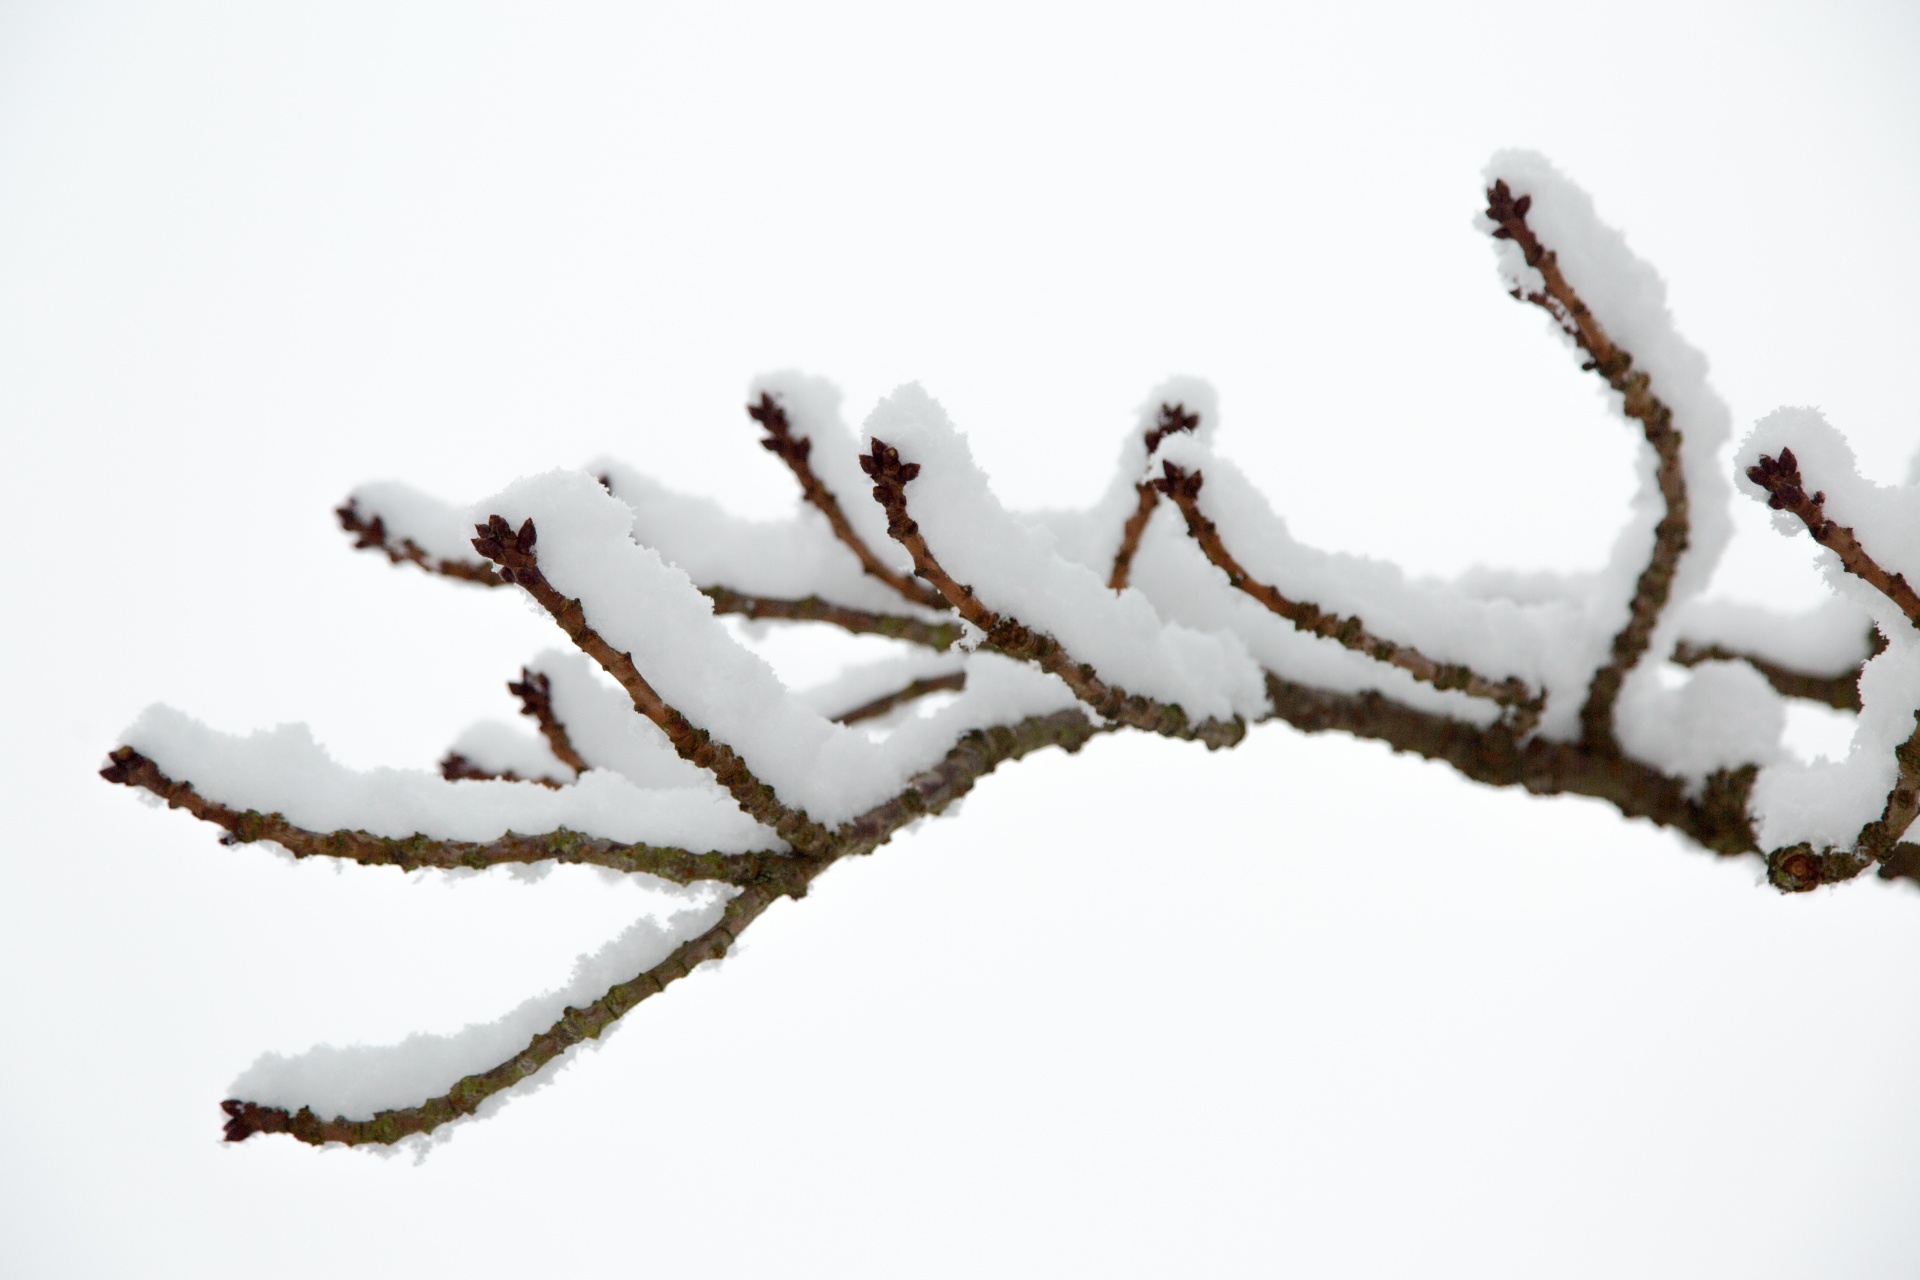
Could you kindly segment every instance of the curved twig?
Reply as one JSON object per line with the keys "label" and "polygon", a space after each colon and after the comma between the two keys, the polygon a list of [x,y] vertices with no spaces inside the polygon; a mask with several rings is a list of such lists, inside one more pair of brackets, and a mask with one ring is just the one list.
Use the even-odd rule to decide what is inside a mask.
{"label": "curved twig", "polygon": [[369,519],[362,516],[354,499],[350,498],[334,512],[343,530],[355,536],[354,549],[380,551],[394,564],[409,563],[433,574],[488,587],[498,587],[508,585],[492,566],[483,562],[437,558],[431,555],[410,538],[394,539],[385,527],[384,518],[377,514]]}
{"label": "curved twig", "polygon": [[904,485],[920,473],[919,463],[903,463],[894,448],[875,438],[870,454],[861,456],[861,466],[874,481],[873,495],[889,514],[889,533],[911,554],[917,570],[961,616],[985,633],[987,646],[1007,656],[1031,662],[1063,680],[1080,700],[1109,720],[1165,736],[1202,741],[1212,749],[1232,745],[1245,735],[1243,719],[1193,721],[1181,707],[1129,692],[1100,680],[1091,666],[1075,661],[1055,637],[1026,627],[1016,619],[988,608],[969,587],[957,582],[941,567],[907,511]]}
{"label": "curved twig", "polygon": [[523,713],[535,721],[556,758],[579,774],[589,771],[592,766],[582,757],[573,745],[564,725],[554,712],[551,700],[551,684],[548,676],[523,666],[520,680],[507,683],[507,690],[521,701]]}
{"label": "curved twig", "polygon": [[1623,399],[1624,412],[1641,423],[1646,440],[1657,456],[1656,481],[1665,506],[1648,563],[1636,581],[1627,623],[1612,639],[1610,660],[1595,672],[1580,714],[1583,741],[1590,749],[1618,751],[1613,722],[1615,704],[1626,676],[1644,655],[1659,617],[1670,596],[1672,580],[1689,540],[1688,496],[1681,458],[1682,434],[1673,425],[1671,409],[1652,392],[1649,374],[1633,369],[1632,355],[1614,343],[1559,269],[1555,254],[1544,246],[1526,222],[1532,196],[1515,197],[1503,180],[1487,189],[1487,215],[1496,225],[1492,236],[1517,242],[1528,265],[1540,273],[1545,291],[1513,294],[1547,311],[1590,358],[1583,368],[1597,372]]}
{"label": "curved twig", "polygon": [[1825,676],[1796,670],[1756,654],[1733,650],[1717,644],[1696,644],[1683,640],[1677,643],[1670,660],[1679,666],[1690,667],[1711,661],[1738,661],[1752,667],[1782,696],[1825,704],[1838,710],[1858,712],[1861,708],[1858,686],[1861,668],[1857,666],[1846,672]]}
{"label": "curved twig", "polygon": [[[1151,479],[1136,484],[1136,506],[1123,527],[1121,540],[1113,561],[1108,584],[1115,591],[1123,590],[1129,583],[1131,563],[1157,502],[1158,492]],[[1160,404],[1157,423],[1145,433],[1144,442],[1149,469],[1158,446],[1168,435],[1192,432],[1200,425],[1199,413],[1187,411],[1183,403]]]}

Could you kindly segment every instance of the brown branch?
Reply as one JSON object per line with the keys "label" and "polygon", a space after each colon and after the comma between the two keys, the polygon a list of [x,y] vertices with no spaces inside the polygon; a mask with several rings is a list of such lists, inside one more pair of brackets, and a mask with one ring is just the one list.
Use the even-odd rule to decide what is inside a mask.
{"label": "brown branch", "polygon": [[903,463],[895,449],[876,438],[870,454],[861,456],[861,466],[875,482],[873,494],[889,515],[889,534],[910,552],[920,577],[926,579],[961,616],[985,633],[987,646],[1009,657],[1029,661],[1062,679],[1079,699],[1107,719],[1165,736],[1198,740],[1215,749],[1237,743],[1245,734],[1245,722],[1237,716],[1229,720],[1208,719],[1195,724],[1182,708],[1129,692],[1100,680],[1092,666],[1075,661],[1054,636],[1027,628],[1016,619],[989,609],[968,586],[957,582],[941,567],[907,511],[904,485],[920,473],[918,463]]}
{"label": "brown branch", "polygon": [[226,1140],[237,1143],[259,1133],[286,1133],[308,1144],[389,1144],[473,1113],[482,1102],[530,1076],[583,1040],[596,1038],[636,1006],[707,961],[722,958],[744,931],[779,897],[804,897],[808,884],[838,858],[868,854],[910,822],[943,811],[999,765],[1050,745],[1074,752],[1101,731],[1077,711],[1065,711],[964,734],[939,765],[911,779],[903,791],[838,830],[831,851],[816,858],[775,858],[788,875],[751,883],[725,907],[720,921],[643,973],[612,988],[585,1008],[572,1008],[513,1057],[491,1069],[464,1077],[445,1093],[415,1106],[381,1111],[366,1120],[322,1119],[307,1107],[296,1112],[239,1099],[223,1101]]}
{"label": "brown branch", "polygon": [[1273,587],[1250,576],[1225,545],[1216,525],[1200,509],[1197,498],[1203,484],[1203,472],[1188,472],[1170,461],[1162,462],[1164,475],[1154,486],[1174,501],[1184,517],[1189,534],[1208,559],[1227,576],[1229,583],[1304,632],[1336,642],[1353,651],[1402,670],[1433,687],[1493,701],[1504,708],[1515,732],[1524,736],[1537,723],[1545,699],[1516,678],[1494,681],[1461,664],[1435,662],[1413,647],[1378,637],[1369,632],[1360,618],[1327,612],[1308,602],[1291,600]]}
{"label": "brown branch", "polygon": [[1799,671],[1754,654],[1729,649],[1717,644],[1698,645],[1684,640],[1677,643],[1671,658],[1676,665],[1691,667],[1710,661],[1735,661],[1745,663],[1761,675],[1781,696],[1822,703],[1838,710],[1858,712],[1860,708],[1858,684],[1861,668],[1857,667],[1840,674],[1825,676]]}
{"label": "brown branch", "polygon": [[385,528],[383,517],[377,514],[368,520],[360,514],[354,499],[350,498],[334,511],[344,531],[355,536],[355,549],[381,551],[395,564],[410,563],[430,573],[484,586],[495,587],[507,585],[491,565],[475,561],[441,559],[432,556],[410,538],[395,539]]}
{"label": "brown branch", "polygon": [[[1123,590],[1128,584],[1131,564],[1157,501],[1158,494],[1151,481],[1144,481],[1136,485],[1137,506],[1124,525],[1120,545],[1115,555],[1108,585],[1115,591]],[[1184,403],[1164,404],[1160,406],[1156,425],[1145,433],[1146,456],[1149,466],[1159,443],[1169,435],[1192,432],[1200,425],[1200,415],[1185,409]]]}
{"label": "brown branch", "polygon": [[961,638],[962,629],[956,622],[928,622],[910,616],[875,613],[835,604],[815,596],[793,599],[749,595],[719,585],[699,588],[714,602],[714,613],[741,615],[753,620],[767,619],[824,622],[853,634],[878,635],[945,651]]}
{"label": "brown branch", "polygon": [[765,391],[757,403],[747,406],[747,413],[767,431],[767,438],[761,441],[762,446],[780,458],[800,483],[804,499],[826,518],[836,537],[856,556],[865,572],[886,584],[914,604],[936,609],[944,607],[941,599],[924,585],[894,570],[875,554],[851,525],[833,494],[810,468],[811,438],[793,435],[785,409]]}
{"label": "brown branch", "polygon": [[566,784],[561,781],[547,777],[524,777],[513,770],[495,771],[484,769],[461,753],[450,751],[437,763],[440,774],[446,781],[479,780],[506,781],[510,782],[525,781],[551,789],[562,789]]}
{"label": "brown branch", "polygon": [[745,813],[773,829],[798,851],[811,854],[826,845],[829,833],[801,811],[783,803],[769,785],[759,780],[731,747],[714,740],[661,698],[639,673],[629,654],[614,648],[587,623],[581,602],[558,593],[540,572],[534,547],[538,535],[530,518],[516,531],[497,513],[476,527],[475,548],[482,556],[501,566],[501,577],[522,587],[551,615],[577,646],[595,660],[626,690],[636,710],[661,728],[682,758],[712,773]]}
{"label": "brown branch", "polygon": [[190,783],[172,779],[142,753],[124,745],[111,753],[109,766],[99,772],[106,781],[143,789],[197,818],[224,829],[223,843],[238,844],[271,841],[297,858],[328,857],[371,866],[393,866],[405,871],[471,869],[545,861],[598,866],[627,873],[646,873],[685,885],[708,880],[741,886],[791,883],[801,860],[769,851],[744,854],[695,853],[671,847],[621,843],[564,829],[534,836],[510,832],[489,842],[443,840],[417,834],[399,838],[378,836],[359,830],[315,831],[292,824],[282,814],[236,809],[201,795]]}
{"label": "brown branch", "polygon": [[1769,493],[1768,504],[1772,509],[1789,511],[1803,522],[1817,543],[1835,552],[1846,571],[1867,582],[1896,605],[1914,626],[1920,629],[1920,597],[1899,572],[1889,573],[1865,550],[1852,529],[1827,518],[1824,511],[1825,492],[1808,495],[1791,448],[1783,448],[1777,458],[1762,455],[1757,465],[1749,468],[1746,477]]}
{"label": "brown branch", "polygon": [[964,670],[943,675],[915,680],[901,688],[834,716],[834,720],[842,724],[852,724],[881,716],[899,706],[930,694],[945,691],[958,691],[964,688],[966,678]]}
{"label": "brown branch", "polygon": [[1505,181],[1497,181],[1487,192],[1487,216],[1495,223],[1494,238],[1515,240],[1527,264],[1541,274],[1545,291],[1513,294],[1547,311],[1590,358],[1582,367],[1596,372],[1623,397],[1624,413],[1642,423],[1644,435],[1657,457],[1656,479],[1666,510],[1656,527],[1653,552],[1636,582],[1627,624],[1612,640],[1610,661],[1595,672],[1580,714],[1584,743],[1594,750],[1619,750],[1613,724],[1615,703],[1625,678],[1646,652],[1655,625],[1670,596],[1672,580],[1689,540],[1688,498],[1681,458],[1682,434],[1673,426],[1672,411],[1652,391],[1648,374],[1633,369],[1631,354],[1615,344],[1558,268],[1556,255],[1544,246],[1526,222],[1532,196],[1514,198]]}
{"label": "brown branch", "polygon": [[549,677],[523,666],[520,681],[507,683],[507,690],[521,701],[523,714],[534,719],[554,755],[577,774],[585,773],[592,767],[575,749],[565,728],[554,713],[551,700]]}

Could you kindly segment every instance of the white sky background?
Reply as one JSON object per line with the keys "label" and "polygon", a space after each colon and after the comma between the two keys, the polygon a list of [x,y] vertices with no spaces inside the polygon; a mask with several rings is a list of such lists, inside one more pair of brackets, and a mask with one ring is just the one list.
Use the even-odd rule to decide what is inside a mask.
{"label": "white sky background", "polygon": [[[560,871],[538,884],[290,865],[95,779],[118,730],[156,699],[235,731],[300,719],[349,764],[430,764],[471,717],[511,714],[503,682],[557,634],[523,606],[351,555],[328,510],[358,480],[397,477],[463,500],[604,450],[751,513],[791,503],[791,483],[739,410],[750,374],[796,366],[838,379],[855,423],[888,388],[918,378],[943,402],[1014,505],[1076,505],[1098,493],[1138,399],[1172,371],[1210,377],[1224,403],[1221,439],[1307,540],[1432,571],[1598,565],[1624,512],[1634,440],[1534,312],[1505,298],[1472,219],[1488,154],[1514,144],[1546,151],[1666,277],[1681,331],[1708,353],[1739,430],[1780,403],[1820,404],[1880,480],[1900,479],[1920,432],[1911,379],[1920,337],[1920,18],[1909,5],[1811,4],[1133,9],[676,5],[675,9],[7,4],[0,12],[0,509],[10,529],[0,907],[0,1270],[17,1276],[503,1274],[546,1264],[765,1275],[1107,1274],[1910,1276],[1920,1269],[1920,892],[1868,883],[1795,900],[1601,804],[1486,791],[1381,747],[1263,727],[1233,754],[1135,738],[1032,759],[985,783],[964,806],[768,915],[737,957],[644,1006],[604,1045],[417,1164],[267,1138],[223,1149],[216,1102],[257,1053],[457,1029],[552,985],[647,906],[636,887]],[[1754,506],[1720,582],[1724,593],[1796,606],[1818,598],[1807,544],[1776,536]],[[800,642],[775,655],[809,677],[845,656]]]}

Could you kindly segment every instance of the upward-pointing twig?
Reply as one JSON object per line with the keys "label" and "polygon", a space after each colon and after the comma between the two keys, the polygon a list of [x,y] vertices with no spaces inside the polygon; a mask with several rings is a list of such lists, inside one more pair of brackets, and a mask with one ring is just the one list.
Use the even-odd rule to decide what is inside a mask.
{"label": "upward-pointing twig", "polygon": [[1624,680],[1645,653],[1654,628],[1670,594],[1672,580],[1689,540],[1688,496],[1681,460],[1681,433],[1673,426],[1671,409],[1652,393],[1649,375],[1633,369],[1632,355],[1614,343],[1559,269],[1555,253],[1544,246],[1526,222],[1532,196],[1514,197],[1506,182],[1497,180],[1487,192],[1487,216],[1497,225],[1492,236],[1517,242],[1528,265],[1540,273],[1545,290],[1513,294],[1547,311],[1591,359],[1582,367],[1596,372],[1623,396],[1625,414],[1641,422],[1645,437],[1657,456],[1656,480],[1665,505],[1649,560],[1637,579],[1626,625],[1613,637],[1610,660],[1595,672],[1581,711],[1582,741],[1590,750],[1619,751],[1614,729],[1614,707]]}
{"label": "upward-pointing twig", "polygon": [[551,683],[548,676],[523,666],[520,680],[508,683],[507,690],[521,701],[523,714],[534,719],[554,755],[578,774],[587,772],[591,767],[573,745],[565,727],[554,712],[551,699]]}
{"label": "upward-pointing twig", "polygon": [[936,609],[945,608],[941,598],[922,584],[894,570],[875,554],[850,524],[835,496],[813,471],[810,464],[811,438],[793,435],[786,411],[769,393],[763,392],[758,402],[748,406],[747,413],[769,433],[760,444],[784,462],[800,484],[804,498],[826,518],[836,537],[858,558],[864,571],[887,585],[914,604]]}
{"label": "upward-pointing twig", "polygon": [[[1158,499],[1158,492],[1152,479],[1145,479],[1136,484],[1137,505],[1123,527],[1121,541],[1115,555],[1108,585],[1116,592],[1128,586],[1131,564]],[[1187,411],[1184,403],[1166,404],[1160,405],[1157,423],[1144,434],[1149,469],[1157,447],[1168,435],[1194,431],[1200,424],[1200,414]]]}

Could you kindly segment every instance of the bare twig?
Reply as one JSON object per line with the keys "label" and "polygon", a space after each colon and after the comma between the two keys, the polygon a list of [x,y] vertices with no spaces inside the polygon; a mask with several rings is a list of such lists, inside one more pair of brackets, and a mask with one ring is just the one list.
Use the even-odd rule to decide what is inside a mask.
{"label": "bare twig", "polygon": [[521,701],[523,713],[535,721],[554,755],[578,774],[587,772],[591,767],[574,747],[563,723],[559,721],[552,707],[550,678],[543,673],[534,672],[523,666],[520,680],[508,683],[507,690]]}
{"label": "bare twig", "polygon": [[1838,710],[1858,712],[1860,708],[1858,684],[1861,668],[1857,666],[1846,672],[1825,676],[1796,670],[1755,654],[1733,650],[1717,644],[1698,645],[1684,640],[1677,643],[1671,658],[1676,665],[1691,667],[1710,661],[1736,661],[1745,663],[1761,675],[1782,696],[1822,703]]}
{"label": "bare twig", "polygon": [[1649,375],[1633,369],[1632,355],[1614,343],[1559,269],[1555,253],[1543,245],[1526,222],[1532,196],[1514,198],[1505,181],[1497,181],[1487,192],[1487,216],[1495,223],[1494,238],[1515,240],[1529,266],[1540,272],[1545,291],[1513,294],[1547,311],[1590,358],[1583,368],[1597,372],[1623,399],[1625,414],[1639,421],[1657,458],[1656,479],[1666,510],[1656,527],[1653,551],[1637,580],[1626,626],[1613,637],[1610,661],[1594,673],[1581,714],[1583,741],[1590,749],[1618,751],[1613,722],[1615,704],[1625,678],[1645,653],[1658,618],[1669,598],[1673,577],[1689,540],[1688,498],[1681,458],[1682,435],[1673,425],[1671,409],[1652,392]]}
{"label": "bare twig", "polygon": [[1524,735],[1537,723],[1545,699],[1516,678],[1495,681],[1462,664],[1437,662],[1412,647],[1372,635],[1360,618],[1329,613],[1308,602],[1290,600],[1275,588],[1250,576],[1226,547],[1217,527],[1199,508],[1198,496],[1204,481],[1200,471],[1189,472],[1169,461],[1163,463],[1163,478],[1154,483],[1157,490],[1170,498],[1180,509],[1191,537],[1211,562],[1225,573],[1230,584],[1304,632],[1334,641],[1351,650],[1400,669],[1431,686],[1493,701],[1506,710],[1515,732]]}
{"label": "bare twig", "polygon": [[866,573],[880,580],[914,604],[936,609],[944,607],[941,599],[922,583],[916,582],[887,565],[854,530],[833,493],[819,479],[810,466],[811,438],[793,435],[785,409],[765,391],[758,402],[747,407],[747,413],[765,429],[769,435],[760,443],[784,462],[800,484],[804,499],[826,518],[836,537],[857,557]]}
{"label": "bare twig", "polygon": [[847,711],[834,715],[833,719],[842,724],[852,724],[884,715],[899,706],[936,692],[958,691],[964,688],[966,678],[964,670],[947,674],[914,680],[902,688],[881,696]]}
{"label": "bare twig", "polygon": [[236,809],[200,795],[190,783],[170,779],[151,759],[124,745],[110,754],[110,765],[100,773],[107,781],[144,789],[175,807],[226,830],[225,843],[235,844],[272,841],[298,858],[327,857],[372,866],[393,866],[405,871],[425,869],[470,869],[548,861],[599,866],[627,873],[645,873],[683,884],[712,881],[741,886],[788,883],[795,873],[796,859],[769,851],[744,854],[695,853],[671,847],[621,843],[562,829],[537,836],[509,832],[489,842],[445,840],[417,834],[399,838],[376,836],[360,830],[315,831],[292,824],[281,814]]}
{"label": "bare twig", "polygon": [[538,534],[530,518],[517,531],[497,513],[476,527],[475,550],[501,567],[501,577],[522,587],[552,616],[578,648],[593,658],[626,690],[636,710],[661,728],[682,758],[712,773],[745,813],[773,829],[798,850],[809,854],[824,846],[829,833],[800,810],[781,802],[771,786],[759,780],[731,747],[714,740],[661,698],[639,673],[629,654],[614,648],[587,623],[581,602],[558,593],[540,572],[534,548]]}
{"label": "bare twig", "polygon": [[[1108,585],[1116,592],[1128,586],[1131,564],[1157,501],[1158,493],[1151,480],[1136,484],[1137,506],[1124,525],[1120,544],[1115,555]],[[1194,431],[1200,424],[1200,414],[1187,411],[1184,403],[1166,404],[1160,405],[1157,423],[1145,433],[1146,455],[1149,467],[1159,444],[1169,435]]]}
{"label": "bare twig", "polygon": [[1231,745],[1244,737],[1245,723],[1242,719],[1193,721],[1182,708],[1129,692],[1101,681],[1091,666],[1076,661],[1053,636],[1030,629],[1011,617],[990,609],[965,585],[957,582],[940,566],[907,510],[904,485],[919,474],[919,464],[902,462],[896,449],[876,439],[869,454],[861,456],[861,466],[874,481],[873,495],[888,513],[890,534],[911,554],[918,574],[932,584],[957,613],[985,633],[988,646],[1009,657],[1029,661],[1062,679],[1079,699],[1110,720],[1166,736],[1204,741],[1211,749]]}
{"label": "bare twig", "polygon": [[1860,543],[1853,530],[1826,517],[1823,490],[1808,496],[1791,448],[1782,448],[1778,457],[1762,456],[1757,464],[1747,470],[1747,477],[1769,493],[1768,506],[1777,510],[1785,510],[1801,519],[1817,543],[1835,552],[1846,571],[1867,582],[1896,605],[1913,625],[1920,629],[1920,597],[1899,572],[1890,573],[1879,565]]}
{"label": "bare twig", "polygon": [[929,622],[907,615],[880,614],[839,605],[813,596],[795,599],[749,595],[719,585],[700,588],[714,603],[714,613],[741,615],[753,620],[766,619],[821,622],[836,626],[852,634],[872,634],[945,651],[962,636],[962,628],[955,622]]}
{"label": "bare twig", "polygon": [[393,564],[409,563],[435,574],[488,587],[507,585],[492,566],[483,562],[435,558],[409,538],[396,539],[386,530],[383,517],[377,514],[369,520],[361,515],[354,500],[350,498],[334,511],[343,529],[355,537],[354,548],[382,551]]}

